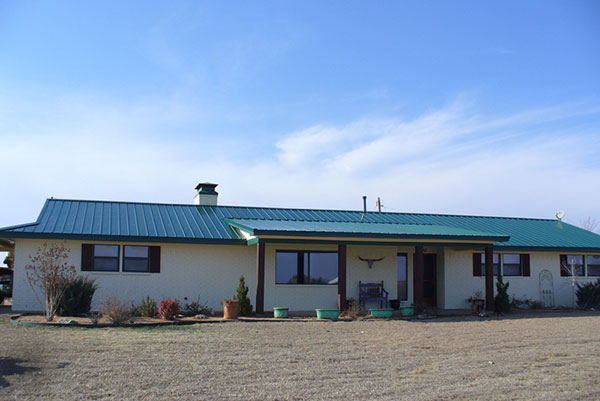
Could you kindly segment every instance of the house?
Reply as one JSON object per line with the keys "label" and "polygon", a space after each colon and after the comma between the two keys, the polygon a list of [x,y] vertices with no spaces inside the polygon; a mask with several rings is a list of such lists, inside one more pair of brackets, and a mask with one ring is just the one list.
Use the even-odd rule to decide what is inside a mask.
{"label": "house", "polygon": [[214,309],[220,309],[220,301],[233,296],[241,275],[245,276],[256,312],[261,313],[278,306],[286,306],[295,312],[346,305],[346,299],[359,297],[359,282],[382,283],[390,298],[422,308],[462,309],[468,307],[466,300],[478,292],[487,300],[489,309],[493,307],[494,275],[501,274],[510,283],[509,294],[517,298],[540,301],[549,306],[572,306],[572,281],[586,282],[600,277],[600,236],[559,220],[426,214],[359,211],[220,206],[215,184],[200,183],[193,204],[173,204],[47,199],[36,222],[0,229],[0,237],[14,242],[14,286],[13,309],[20,311],[42,310],[41,306],[26,278],[25,269],[29,259],[44,242],[64,241],[70,250],[69,262],[82,274],[95,279],[99,287],[92,307],[97,308],[104,298],[111,295],[138,301],[147,296],[159,300],[166,298],[205,302]]}

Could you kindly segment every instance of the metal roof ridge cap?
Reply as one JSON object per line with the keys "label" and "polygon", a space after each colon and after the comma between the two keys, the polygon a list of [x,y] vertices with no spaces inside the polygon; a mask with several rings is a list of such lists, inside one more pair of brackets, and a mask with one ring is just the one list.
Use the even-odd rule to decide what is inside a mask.
{"label": "metal roof ridge cap", "polygon": [[[520,217],[502,216],[478,215],[466,215],[454,214],[432,213],[408,212],[389,212],[385,211],[379,212],[372,211],[367,214],[371,214],[410,215],[435,216],[449,217],[474,218],[506,219],[513,220],[522,220],[545,221],[553,222],[558,220],[550,218]],[[218,205],[214,206],[208,206],[212,208],[245,208],[260,209],[283,210],[323,211],[362,214],[362,210],[334,209],[302,208],[263,206]],[[176,206],[199,207],[199,205],[192,204],[188,204],[156,202],[130,201],[96,200],[52,198],[47,198],[47,201],[61,201],[84,202],[122,203],[133,204],[139,204],[165,206]]]}

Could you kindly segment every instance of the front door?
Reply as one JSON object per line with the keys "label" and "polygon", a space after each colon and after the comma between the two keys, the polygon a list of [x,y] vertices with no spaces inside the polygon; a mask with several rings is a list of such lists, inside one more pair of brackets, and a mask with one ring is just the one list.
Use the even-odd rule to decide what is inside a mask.
{"label": "front door", "polygon": [[436,307],[436,278],[437,256],[436,254],[424,254],[424,276],[423,291],[424,303],[425,307]]}

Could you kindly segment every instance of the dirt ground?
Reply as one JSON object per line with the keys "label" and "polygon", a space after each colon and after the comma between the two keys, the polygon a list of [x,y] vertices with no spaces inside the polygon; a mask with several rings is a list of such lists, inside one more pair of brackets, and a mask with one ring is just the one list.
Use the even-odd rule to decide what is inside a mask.
{"label": "dirt ground", "polygon": [[435,399],[484,400],[525,399],[567,400],[600,399],[600,313],[550,312],[513,315],[498,319],[460,318],[444,318],[422,321],[290,322],[244,322],[199,324],[190,326],[150,328],[77,328],[27,327],[10,324],[7,317],[0,317],[0,399],[58,399],[67,400],[144,399],[177,400],[428,400]]}

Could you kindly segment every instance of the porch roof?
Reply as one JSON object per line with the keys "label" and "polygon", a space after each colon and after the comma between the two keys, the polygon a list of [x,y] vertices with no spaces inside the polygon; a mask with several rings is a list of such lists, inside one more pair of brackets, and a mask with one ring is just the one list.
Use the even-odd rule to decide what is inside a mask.
{"label": "porch roof", "polygon": [[446,226],[429,224],[407,224],[385,223],[350,222],[306,221],[274,220],[242,219],[225,219],[229,224],[247,233],[251,236],[306,237],[341,237],[364,238],[411,239],[417,240],[422,239],[459,240],[489,242],[504,242],[509,240],[509,236],[505,235]]}

